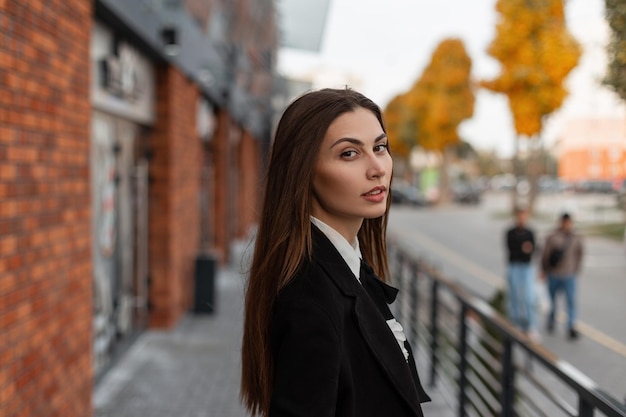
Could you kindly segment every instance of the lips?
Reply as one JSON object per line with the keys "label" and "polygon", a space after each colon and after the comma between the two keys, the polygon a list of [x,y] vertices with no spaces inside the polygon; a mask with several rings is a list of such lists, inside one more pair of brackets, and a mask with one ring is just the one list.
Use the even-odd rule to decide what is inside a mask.
{"label": "lips", "polygon": [[386,187],[382,186],[378,186],[363,194],[363,196],[375,196],[381,194],[386,191]]}
{"label": "lips", "polygon": [[366,201],[372,203],[377,204],[381,203],[385,201],[387,197],[386,188],[385,186],[377,186],[370,190],[366,193],[362,194],[362,198]]}

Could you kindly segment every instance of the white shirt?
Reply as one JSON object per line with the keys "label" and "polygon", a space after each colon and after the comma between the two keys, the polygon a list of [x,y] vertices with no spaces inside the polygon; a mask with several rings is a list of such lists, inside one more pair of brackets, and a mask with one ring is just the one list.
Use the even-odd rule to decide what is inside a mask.
{"label": "white shirt", "polygon": [[[357,237],[351,244],[338,232],[333,228],[317,218],[310,216],[311,222],[321,230],[334,246],[340,254],[360,284],[360,268],[362,255]],[[407,340],[400,323],[394,318],[386,321],[390,329],[394,335],[403,353],[405,360],[408,360],[408,352],[405,347],[404,342]]]}

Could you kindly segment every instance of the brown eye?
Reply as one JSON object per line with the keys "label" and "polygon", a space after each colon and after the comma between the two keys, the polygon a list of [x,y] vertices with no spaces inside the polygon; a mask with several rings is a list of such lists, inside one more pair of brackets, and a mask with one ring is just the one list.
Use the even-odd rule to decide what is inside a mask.
{"label": "brown eye", "polygon": [[388,144],[379,144],[374,147],[374,151],[377,152],[384,152],[388,151]]}

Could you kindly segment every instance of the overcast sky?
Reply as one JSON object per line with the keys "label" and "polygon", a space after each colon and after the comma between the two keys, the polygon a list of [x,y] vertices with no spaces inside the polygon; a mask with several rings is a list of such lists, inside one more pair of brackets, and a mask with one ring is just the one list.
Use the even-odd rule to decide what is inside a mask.
{"label": "overcast sky", "polygon": [[[409,88],[422,71],[438,43],[446,37],[461,37],[473,61],[473,78],[478,79],[494,77],[499,71],[498,62],[487,55],[486,48],[494,37],[496,19],[495,0],[331,0],[320,52],[316,54],[284,48],[279,55],[279,70],[286,75],[302,75],[320,68],[358,78],[362,92],[384,107],[391,98]],[[569,29],[584,47],[586,52],[577,69],[571,73],[568,82],[572,94],[559,113],[552,118],[545,131],[546,141],[550,145],[555,143],[563,123],[573,117],[624,117],[625,111],[618,103],[613,94],[599,87],[597,81],[603,75],[605,62],[603,47],[608,32],[603,17],[604,0],[567,0],[566,10]],[[477,91],[474,117],[463,124],[460,130],[461,136],[478,148],[496,150],[501,156],[509,156],[513,153],[514,132],[506,98],[486,91]]]}

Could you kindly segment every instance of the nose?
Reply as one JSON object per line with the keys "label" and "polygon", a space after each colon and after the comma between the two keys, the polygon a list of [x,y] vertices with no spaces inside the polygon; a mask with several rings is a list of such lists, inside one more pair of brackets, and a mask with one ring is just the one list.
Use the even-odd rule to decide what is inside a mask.
{"label": "nose", "polygon": [[369,166],[367,170],[367,175],[368,179],[374,179],[384,177],[386,173],[386,169],[384,161],[382,160],[383,158],[378,155],[371,155],[369,159]]}

